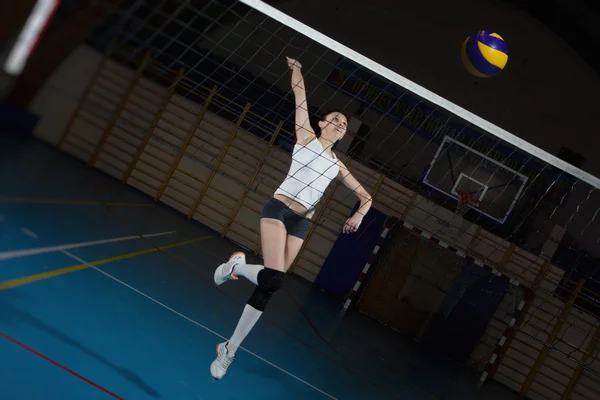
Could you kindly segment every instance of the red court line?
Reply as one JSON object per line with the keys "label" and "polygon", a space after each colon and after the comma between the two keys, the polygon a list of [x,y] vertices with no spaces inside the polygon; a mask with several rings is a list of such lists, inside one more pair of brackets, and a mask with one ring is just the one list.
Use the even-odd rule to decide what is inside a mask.
{"label": "red court line", "polygon": [[124,400],[124,399],[95,383],[72,370],[66,367],[44,355],[4,333],[0,331],[0,337],[1,337],[13,343],[54,365],[94,387],[114,398],[120,400]]}

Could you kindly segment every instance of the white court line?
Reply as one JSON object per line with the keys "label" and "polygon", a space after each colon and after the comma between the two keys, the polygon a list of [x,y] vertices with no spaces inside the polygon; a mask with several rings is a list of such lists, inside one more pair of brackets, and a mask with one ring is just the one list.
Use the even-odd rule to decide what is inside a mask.
{"label": "white court line", "polygon": [[174,231],[165,232],[143,235],[139,235],[114,238],[85,242],[74,243],[56,246],[43,247],[20,250],[16,250],[3,252],[0,252],[0,261],[17,258],[60,251],[77,248],[104,244],[130,240],[168,235],[175,233]]}
{"label": "white court line", "polygon": [[[108,273],[94,266],[77,256],[65,250],[60,250],[66,255],[71,257],[81,263],[87,265],[98,272],[128,288],[166,309],[207,331],[224,340],[228,340],[229,339],[212,330],[206,326],[184,315],[146,294],[122,281]],[[329,394],[304,380],[254,353],[240,346],[239,349],[241,349],[282,372],[333,400],[338,400],[337,398]]]}
{"label": "white court line", "polygon": [[273,19],[289,27],[313,40],[358,63],[374,72],[457,115],[462,118],[498,137],[554,166],[595,187],[600,189],[600,179],[566,162],[488,121],[408,79],[310,27],[260,0],[240,0],[240,1]]}

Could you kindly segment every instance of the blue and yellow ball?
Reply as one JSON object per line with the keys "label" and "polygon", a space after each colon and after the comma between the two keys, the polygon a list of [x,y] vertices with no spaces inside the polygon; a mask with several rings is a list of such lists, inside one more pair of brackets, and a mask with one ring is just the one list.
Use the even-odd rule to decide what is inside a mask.
{"label": "blue and yellow ball", "polygon": [[468,37],[463,43],[461,51],[461,56],[462,62],[467,71],[476,76],[484,78],[493,76],[501,72],[507,64],[508,58],[508,50],[505,42],[501,36],[496,33],[488,31],[479,31]]}

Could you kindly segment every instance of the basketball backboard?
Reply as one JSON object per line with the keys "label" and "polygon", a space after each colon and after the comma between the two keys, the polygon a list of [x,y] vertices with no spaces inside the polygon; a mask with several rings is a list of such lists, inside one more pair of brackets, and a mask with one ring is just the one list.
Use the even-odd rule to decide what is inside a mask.
{"label": "basketball backboard", "polygon": [[458,192],[465,191],[475,196],[481,203],[472,209],[502,224],[506,221],[521,194],[528,179],[526,176],[450,137],[445,136],[429,166],[423,179],[424,183],[458,202]]}

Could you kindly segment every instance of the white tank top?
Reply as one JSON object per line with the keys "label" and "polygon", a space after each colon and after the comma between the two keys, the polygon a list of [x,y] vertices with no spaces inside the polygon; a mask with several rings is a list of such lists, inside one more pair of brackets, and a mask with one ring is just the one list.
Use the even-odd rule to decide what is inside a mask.
{"label": "white tank top", "polygon": [[333,154],[333,158],[326,152],[318,139],[315,139],[306,145],[295,144],[293,152],[291,165],[286,178],[275,192],[275,194],[281,194],[290,198],[301,204],[309,210],[314,209],[332,180],[338,175],[339,167],[337,158]]}

